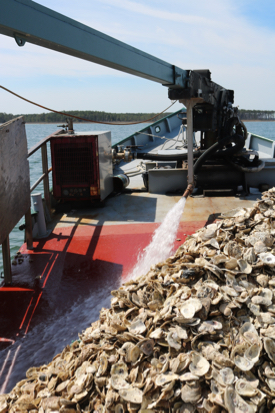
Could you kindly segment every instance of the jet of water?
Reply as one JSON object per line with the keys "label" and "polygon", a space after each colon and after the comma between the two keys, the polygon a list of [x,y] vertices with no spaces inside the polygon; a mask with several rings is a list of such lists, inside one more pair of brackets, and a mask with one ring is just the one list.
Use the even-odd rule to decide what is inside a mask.
{"label": "jet of water", "polygon": [[139,276],[146,274],[150,269],[151,266],[165,260],[171,255],[176,237],[178,228],[183,211],[185,206],[186,198],[182,197],[173,207],[167,214],[164,220],[160,226],[156,229],[153,235],[151,243],[147,246],[145,252],[139,256],[137,263],[131,273],[127,278],[130,279],[134,279]]}

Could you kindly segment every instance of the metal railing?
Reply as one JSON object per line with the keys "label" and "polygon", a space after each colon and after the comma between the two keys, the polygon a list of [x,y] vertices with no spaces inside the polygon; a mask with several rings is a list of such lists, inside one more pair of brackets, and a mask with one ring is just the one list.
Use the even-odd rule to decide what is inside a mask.
{"label": "metal railing", "polygon": [[50,213],[51,210],[50,199],[49,176],[50,172],[52,172],[52,167],[48,168],[48,163],[47,144],[50,140],[60,134],[64,130],[60,129],[40,141],[35,145],[28,151],[28,159],[41,148],[42,170],[42,174],[36,182],[32,185],[30,189],[30,194],[43,180],[44,197],[46,205]]}
{"label": "metal railing", "polygon": [[[50,194],[49,179],[49,175],[52,171],[52,167],[48,168],[48,164],[47,143],[62,132],[62,129],[61,129],[48,136],[39,142],[31,148],[28,152],[27,158],[29,158],[41,148],[42,174],[39,178],[30,188],[30,195],[38,185],[43,181],[44,197],[45,203],[50,215],[51,215],[51,205]],[[12,284],[11,261],[10,255],[10,251],[9,236],[7,237],[2,245],[3,266],[4,272],[4,281],[6,285]],[[25,240],[27,249],[33,249],[32,219],[31,212],[31,207],[25,214]]]}

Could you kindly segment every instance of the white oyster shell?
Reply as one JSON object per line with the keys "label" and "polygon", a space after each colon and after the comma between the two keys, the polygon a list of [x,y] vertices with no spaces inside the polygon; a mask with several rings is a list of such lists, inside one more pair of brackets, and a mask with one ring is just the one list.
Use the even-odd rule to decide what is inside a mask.
{"label": "white oyster shell", "polygon": [[199,332],[208,332],[210,333],[216,331],[214,330],[218,330],[222,329],[222,323],[218,322],[220,321],[210,320],[206,320],[199,326],[198,331]]}
{"label": "white oyster shell", "polygon": [[241,412],[250,413],[254,413],[254,409],[236,392],[232,386],[227,386],[224,395],[224,399],[225,405],[228,410],[229,413],[243,413]]}
{"label": "white oyster shell", "polygon": [[233,383],[235,377],[232,369],[228,367],[225,367],[219,371],[219,373],[225,385],[229,385]]}
{"label": "white oyster shell", "polygon": [[198,381],[194,381],[192,382],[188,382],[182,387],[181,392],[181,397],[184,402],[187,403],[195,404],[201,397],[201,389],[200,385]]}
{"label": "white oyster shell", "polygon": [[133,334],[142,334],[146,331],[146,327],[144,323],[141,319],[136,319],[138,320],[133,321],[129,327],[128,328],[129,331]]}
{"label": "white oyster shell", "polygon": [[237,261],[238,263],[239,268],[242,273],[249,274],[252,272],[252,268],[250,264],[246,261],[243,259],[241,259]]}
{"label": "white oyster shell", "polygon": [[193,351],[191,358],[191,362],[189,366],[189,368],[190,372],[197,376],[204,376],[208,371],[210,367],[210,365],[206,358],[205,358],[198,353],[194,352]]}
{"label": "white oyster shell", "polygon": [[235,389],[239,395],[248,397],[252,397],[258,394],[258,390],[254,387],[248,382],[244,379],[238,379],[235,385]]}
{"label": "white oyster shell", "polygon": [[272,303],[272,291],[269,289],[265,288],[259,293],[261,294],[253,296],[251,300],[252,302],[252,303],[261,305],[270,306]]}
{"label": "white oyster shell", "polygon": [[181,347],[181,341],[176,331],[170,331],[167,336],[167,341],[169,345],[177,350],[179,350]]}
{"label": "white oyster shell", "polygon": [[275,256],[272,254],[268,252],[262,252],[264,253],[260,253],[259,256],[262,262],[266,265],[271,266],[269,267],[274,267],[275,265]]}
{"label": "white oyster shell", "polygon": [[191,298],[187,300],[186,300],[180,308],[180,311],[183,316],[187,319],[190,319],[194,317],[195,313],[202,309],[202,304],[200,300],[196,298]]}

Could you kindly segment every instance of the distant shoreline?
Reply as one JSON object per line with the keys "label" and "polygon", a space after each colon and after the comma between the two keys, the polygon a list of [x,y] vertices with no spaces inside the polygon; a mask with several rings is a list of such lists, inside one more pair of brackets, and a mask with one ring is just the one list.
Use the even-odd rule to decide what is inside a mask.
{"label": "distant shoreline", "polygon": [[269,119],[267,120],[242,120],[242,122],[275,122],[275,119]]}
{"label": "distant shoreline", "polygon": [[[241,120],[244,122],[275,122],[275,119],[263,120],[259,120],[255,119],[257,120]],[[114,121],[114,127],[115,125],[115,124],[122,125],[120,124],[131,125],[132,123],[133,122],[138,122],[136,121],[128,121],[130,122],[122,121]],[[99,122],[94,121],[92,122],[76,122],[75,120],[74,124],[93,124],[91,123],[98,124],[103,124],[105,123],[101,121]],[[24,122],[27,124],[55,124],[60,122]],[[141,123],[137,123],[138,126],[138,124],[147,123],[151,123],[149,122],[139,122]],[[107,126],[111,126],[113,125],[105,124]]]}
{"label": "distant shoreline", "polygon": [[[132,122],[137,122],[135,121],[130,122],[122,121],[116,121],[116,123],[109,125],[111,124],[104,124],[101,120],[101,124],[106,125],[106,127],[110,126],[114,126],[125,125],[125,126],[132,125]],[[56,124],[61,122],[59,122],[25,122],[25,124],[47,124],[58,125]],[[275,119],[270,119],[268,120],[241,120],[244,122],[275,122]],[[93,123],[98,125],[99,123],[95,121],[96,122],[74,122],[74,124],[93,124]],[[142,123],[145,123],[150,124],[150,122],[143,122],[139,123],[136,123],[136,125],[142,125]],[[0,125],[2,124],[0,121]]]}
{"label": "distant shoreline", "polygon": [[[76,122],[75,120],[74,124],[102,124],[108,126],[115,126],[116,124],[118,125],[125,124],[125,126],[130,125],[133,123],[131,122],[135,122],[138,126],[138,124],[147,123],[151,123],[149,122],[144,122],[136,123],[138,121],[128,121],[130,122],[122,121],[114,121],[114,124],[106,124],[102,121],[98,122],[95,121],[91,122]],[[25,122],[25,124],[55,124],[60,122]]]}

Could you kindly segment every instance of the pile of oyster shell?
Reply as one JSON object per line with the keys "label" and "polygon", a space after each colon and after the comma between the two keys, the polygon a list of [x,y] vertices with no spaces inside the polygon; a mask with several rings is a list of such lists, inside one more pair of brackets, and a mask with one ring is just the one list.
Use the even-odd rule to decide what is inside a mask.
{"label": "pile of oyster shell", "polygon": [[271,189],[251,208],[234,210],[224,214],[221,220],[197,231],[167,260],[152,267],[149,273],[127,283],[118,290],[112,292],[111,309],[101,309],[100,318],[82,333],[79,340],[68,346],[47,365],[30,368],[26,374],[27,378],[18,383],[9,394],[0,396],[0,412],[95,412],[137,412],[141,413],[160,412],[182,413],[191,412],[252,412],[275,412],[275,189]]}

